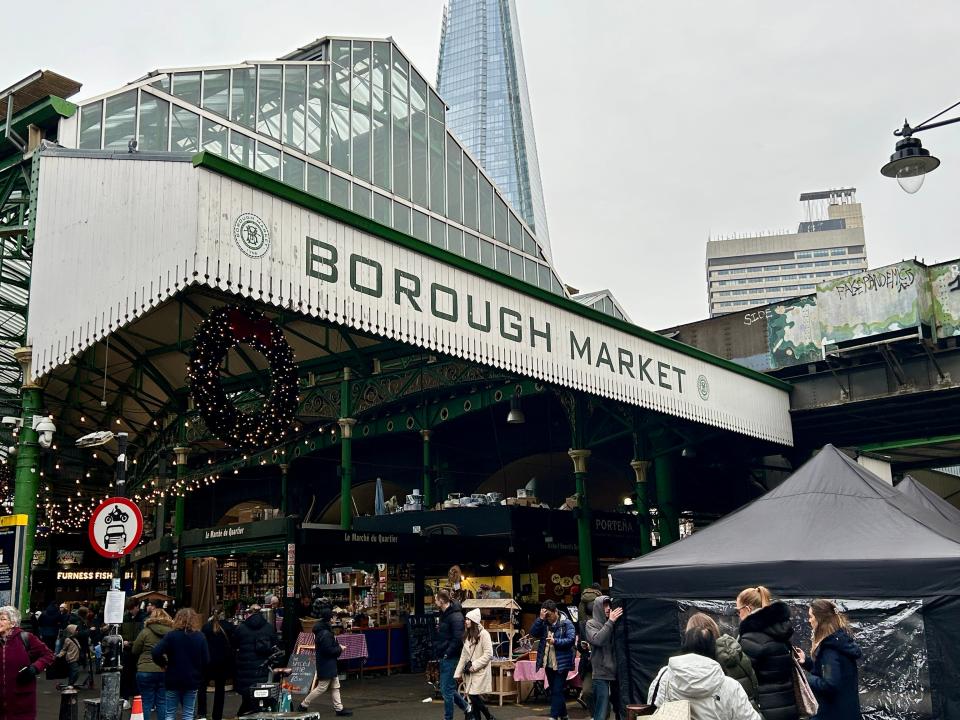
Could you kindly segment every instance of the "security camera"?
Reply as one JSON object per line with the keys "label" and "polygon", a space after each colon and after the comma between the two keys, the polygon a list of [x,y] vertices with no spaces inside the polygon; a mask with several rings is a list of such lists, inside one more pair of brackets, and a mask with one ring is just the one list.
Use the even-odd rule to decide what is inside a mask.
{"label": "security camera", "polygon": [[32,428],[38,433],[38,442],[43,449],[48,449],[52,446],[53,440],[53,435],[56,431],[56,427],[52,420],[49,416],[34,416]]}
{"label": "security camera", "polygon": [[15,426],[19,426],[23,423],[20,418],[13,416],[4,416],[0,422],[0,424],[4,425]]}

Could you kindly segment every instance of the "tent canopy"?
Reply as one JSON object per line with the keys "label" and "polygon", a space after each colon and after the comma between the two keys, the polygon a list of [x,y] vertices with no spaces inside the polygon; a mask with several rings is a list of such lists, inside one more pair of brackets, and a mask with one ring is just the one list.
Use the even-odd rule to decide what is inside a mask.
{"label": "tent canopy", "polygon": [[611,569],[616,594],[623,597],[698,598],[734,596],[745,587],[767,584],[777,595],[797,597],[896,598],[960,594],[960,525],[952,524],[880,479],[831,445],[827,445],[779,487],[713,525],[681,541]]}
{"label": "tent canopy", "polygon": [[942,516],[946,521],[960,525],[960,510],[941,497],[936,493],[911,475],[906,475],[896,488],[923,507]]}

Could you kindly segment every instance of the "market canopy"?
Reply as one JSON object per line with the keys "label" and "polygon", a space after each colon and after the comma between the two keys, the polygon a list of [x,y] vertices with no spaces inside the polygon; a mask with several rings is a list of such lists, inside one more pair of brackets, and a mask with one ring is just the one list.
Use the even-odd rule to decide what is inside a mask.
{"label": "market canopy", "polygon": [[900,491],[920,505],[931,511],[940,515],[947,521],[960,527],[960,510],[948,502],[911,475],[907,475],[896,487]]}
{"label": "market canopy", "polygon": [[[163,327],[173,328],[179,311],[168,302],[196,289],[207,290],[204,305],[216,305],[216,293],[254,301],[302,321],[298,331],[305,353],[323,327],[338,327],[371,341],[388,341],[413,346],[750,436],[788,445],[793,443],[786,384],[595,311],[408,236],[216,156],[149,155],[47,148],[41,155],[29,329],[34,377],[47,376],[102,340],[115,337],[143,319],[166,311]],[[131,374],[131,382],[148,382],[157,401],[184,386],[184,359],[177,353],[169,356],[169,369]],[[169,345],[148,349],[154,368],[164,360]],[[138,349],[127,336],[123,361],[134,362]],[[151,346],[152,330],[137,329],[135,343]]]}
{"label": "market canopy", "polygon": [[883,598],[960,595],[960,527],[925,508],[829,444],[777,488],[707,528],[683,540],[611,569],[617,596],[673,598],[734,597],[742,588],[765,584],[778,595],[788,597]]}

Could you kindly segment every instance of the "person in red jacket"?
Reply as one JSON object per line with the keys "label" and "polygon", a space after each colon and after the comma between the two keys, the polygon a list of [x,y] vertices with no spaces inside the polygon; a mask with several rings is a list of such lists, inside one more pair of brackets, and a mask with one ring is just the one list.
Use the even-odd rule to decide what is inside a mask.
{"label": "person in red jacket", "polygon": [[20,626],[21,614],[17,608],[10,606],[0,607],[0,718],[7,720],[35,720],[37,714],[36,703],[36,677],[54,662],[54,656],[50,649],[37,637],[31,633],[22,630]]}

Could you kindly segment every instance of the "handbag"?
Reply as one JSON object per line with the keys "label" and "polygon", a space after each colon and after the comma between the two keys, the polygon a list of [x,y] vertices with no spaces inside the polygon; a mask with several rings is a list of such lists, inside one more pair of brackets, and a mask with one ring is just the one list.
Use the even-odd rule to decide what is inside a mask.
{"label": "handbag", "polygon": [[817,714],[819,707],[818,702],[806,677],[806,675],[797,658],[793,655],[793,669],[794,693],[796,705],[801,718],[810,718]]}
{"label": "handbag", "polygon": [[[690,705],[688,700],[676,700],[664,702],[653,711],[650,717],[665,720],[691,720],[691,714]],[[655,702],[659,692],[660,683],[663,677],[666,668],[663,669],[657,677],[656,684],[653,691],[652,700]]]}

